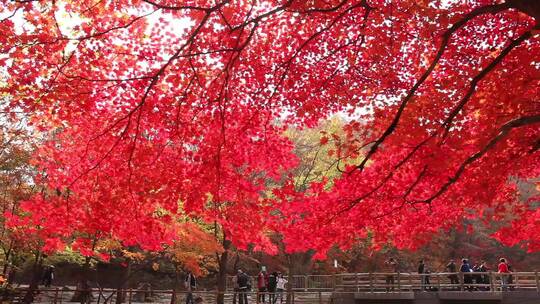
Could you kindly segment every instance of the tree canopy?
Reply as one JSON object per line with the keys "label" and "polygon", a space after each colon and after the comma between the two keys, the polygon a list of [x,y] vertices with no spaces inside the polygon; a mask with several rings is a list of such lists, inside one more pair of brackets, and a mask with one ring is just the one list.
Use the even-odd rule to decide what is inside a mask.
{"label": "tree canopy", "polygon": [[[221,226],[223,235],[242,250],[255,243],[257,250],[276,252],[266,232],[282,232],[288,252],[316,250],[321,258],[334,245],[346,248],[369,236],[376,246],[390,242],[400,248],[416,248],[440,230],[448,230],[471,216],[494,221],[512,213],[513,229],[502,230],[495,236],[508,244],[519,244],[531,250],[540,250],[538,195],[521,200],[515,183],[540,176],[540,40],[540,5],[536,0],[477,1],[292,0],[262,1],[226,0],[6,1],[1,1],[0,46],[0,89],[11,112],[22,111],[28,118],[28,127],[48,135],[32,156],[39,175],[34,180],[48,188],[21,204],[24,214],[12,218],[13,225],[34,226],[50,251],[72,243],[83,249],[90,247],[89,237],[98,235],[154,251],[174,241],[180,226],[172,224],[180,213]],[[346,118],[340,132],[321,135],[320,144],[336,165],[332,179],[315,179],[302,189],[295,187],[295,170],[300,163],[287,129],[314,127],[336,114]]]}

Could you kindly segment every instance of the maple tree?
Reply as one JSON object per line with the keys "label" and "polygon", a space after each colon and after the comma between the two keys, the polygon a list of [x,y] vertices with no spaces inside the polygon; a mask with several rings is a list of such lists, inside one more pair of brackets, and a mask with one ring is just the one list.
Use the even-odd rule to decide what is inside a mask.
{"label": "maple tree", "polygon": [[[100,235],[149,250],[158,250],[177,236],[172,216],[181,210],[220,226],[223,238],[243,250],[252,242],[261,250],[276,252],[265,232],[272,228],[282,233],[288,252],[316,249],[320,258],[335,244],[345,249],[370,234],[376,246],[390,242],[401,248],[417,248],[439,230],[449,229],[464,219],[491,209],[490,220],[511,212],[517,215],[512,231],[501,230],[497,237],[509,244],[520,244],[532,250],[539,250],[537,196],[523,203],[517,199],[514,180],[537,177],[540,172],[539,105],[539,39],[540,4],[535,0],[422,1],[344,0],[316,1],[175,1],[171,0],[51,1],[1,1],[0,45],[3,82],[0,89],[13,109],[20,109],[32,116],[30,127],[49,134],[50,139],[37,150],[34,161],[41,174],[35,179],[56,193],[39,194],[21,206],[28,214],[18,220],[38,227],[46,250],[59,250],[67,243],[74,243],[82,250],[89,250],[88,236]],[[337,145],[324,136],[320,144],[329,146],[341,174],[330,182],[322,178],[299,192],[290,173],[299,163],[290,140],[284,133],[289,126],[313,127],[339,111],[350,116]]]}
{"label": "maple tree", "polygon": [[[37,141],[30,131],[25,126],[25,113],[7,107],[6,96],[0,95],[0,102],[0,138],[0,204],[3,214],[15,215],[21,213],[20,206],[22,201],[30,199],[38,188],[33,182],[34,170],[29,161],[31,152]],[[2,277],[8,277],[8,282],[12,282],[21,260],[28,257],[32,262],[32,276],[29,291],[36,288],[40,278],[43,256],[41,250],[45,241],[35,233],[37,227],[13,227],[10,222],[11,216],[5,217],[0,215],[0,247],[3,252],[2,260],[3,264]],[[33,297],[30,291],[24,296],[28,301]]]}
{"label": "maple tree", "polygon": [[214,268],[217,268],[216,262],[211,260],[215,259],[215,253],[223,250],[213,235],[205,231],[200,227],[193,223],[185,223],[185,228],[181,231],[182,235],[178,237],[173,246],[166,249],[165,254],[167,256],[172,260],[177,267],[175,267],[177,272],[181,269],[192,272],[197,277],[202,276],[208,273],[208,269],[213,264]]}
{"label": "maple tree", "polygon": [[[3,124],[0,127],[0,207],[3,213],[9,212],[14,213],[18,212],[20,200],[28,199],[31,195],[34,189],[29,184],[32,174],[32,169],[28,162],[30,155],[29,141],[27,139],[27,134],[22,129],[21,124],[15,125]],[[0,247],[3,252],[2,258],[4,265],[2,273],[5,277],[8,270],[8,265],[14,254],[16,249],[25,244],[7,227],[5,218],[0,217]],[[6,121],[6,109],[0,106],[0,120]]]}

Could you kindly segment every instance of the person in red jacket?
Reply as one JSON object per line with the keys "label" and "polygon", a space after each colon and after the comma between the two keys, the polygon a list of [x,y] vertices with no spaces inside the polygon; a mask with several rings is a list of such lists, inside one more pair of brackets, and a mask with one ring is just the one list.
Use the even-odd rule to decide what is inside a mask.
{"label": "person in red jacket", "polygon": [[502,289],[503,291],[507,290],[508,280],[509,276],[508,274],[510,273],[507,262],[506,262],[505,258],[501,258],[500,261],[500,263],[498,265],[498,273],[501,274],[501,281]]}
{"label": "person in red jacket", "polygon": [[266,271],[266,267],[262,266],[261,270],[258,275],[257,278],[257,287],[259,292],[258,297],[258,302],[261,303],[265,303],[265,295],[267,291],[268,279],[268,275]]}

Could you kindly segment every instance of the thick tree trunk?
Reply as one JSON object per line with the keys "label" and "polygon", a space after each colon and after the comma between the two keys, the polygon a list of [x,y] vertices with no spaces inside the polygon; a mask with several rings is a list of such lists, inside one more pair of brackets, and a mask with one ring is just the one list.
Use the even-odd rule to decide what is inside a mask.
{"label": "thick tree trunk", "polygon": [[217,280],[217,284],[218,294],[216,299],[217,304],[224,304],[224,294],[226,290],[226,285],[227,265],[230,246],[231,246],[231,242],[224,236],[223,243],[224,252],[221,255],[217,254],[219,263],[219,270]]}
{"label": "thick tree trunk", "polygon": [[84,265],[83,264],[82,274],[77,283],[77,289],[74,293],[71,299],[72,302],[78,302],[82,304],[88,303],[91,297],[91,292],[88,290],[84,290],[90,288],[88,283],[90,278],[90,267],[91,257],[86,257]]}
{"label": "thick tree trunk", "polygon": [[121,304],[125,302],[125,294],[126,296],[125,288],[128,282],[129,278],[131,274],[131,263],[128,259],[127,266],[127,267],[124,273],[124,275],[117,289],[117,291],[116,304]]}
{"label": "thick tree trunk", "polygon": [[23,303],[28,304],[32,303],[34,299],[34,295],[39,286],[42,270],[42,257],[41,252],[37,252],[35,255],[35,261],[33,267],[33,272],[31,281],[28,289],[23,299]]}
{"label": "thick tree trunk", "polygon": [[292,302],[292,297],[293,273],[293,265],[291,257],[289,254],[286,254],[287,260],[287,269],[288,267],[287,280],[288,282],[286,292],[287,293],[286,300],[286,304],[291,304]]}
{"label": "thick tree trunk", "polygon": [[[85,286],[89,288],[92,286],[88,285],[90,273],[89,275],[91,257],[86,257],[85,259],[85,263],[83,267],[83,273],[82,278],[84,282],[83,286]],[[83,291],[82,298],[81,296],[80,303],[82,304],[86,304],[91,297],[91,292],[89,291]]]}

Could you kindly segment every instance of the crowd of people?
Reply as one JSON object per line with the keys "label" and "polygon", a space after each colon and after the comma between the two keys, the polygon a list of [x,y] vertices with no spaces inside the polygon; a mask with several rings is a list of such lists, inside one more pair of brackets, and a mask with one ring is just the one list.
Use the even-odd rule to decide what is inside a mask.
{"label": "crowd of people", "polygon": [[[448,276],[451,286],[457,288],[461,288],[461,283],[463,283],[463,288],[468,291],[479,290],[489,290],[491,277],[486,273],[491,271],[486,261],[482,261],[471,265],[468,259],[464,258],[461,262],[459,269],[454,259],[450,260],[444,269],[449,273]],[[513,269],[505,258],[500,258],[497,267],[497,273],[499,274],[502,290],[507,290],[512,287],[513,279],[511,273]],[[430,282],[430,270],[426,260],[423,259],[418,262],[417,272],[421,275],[421,289],[426,291],[436,289]],[[385,263],[385,272],[392,273],[399,273],[400,271],[398,262],[393,258],[389,258]],[[394,290],[395,279],[395,275],[389,274],[386,277],[387,291]]]}
{"label": "crowd of people", "polygon": [[[279,299],[280,304],[283,303],[283,295],[287,281],[281,272],[276,272],[268,273],[264,265],[256,278],[257,296],[257,303],[261,303],[276,304]],[[253,283],[251,277],[242,270],[240,268],[234,278],[234,292],[233,303],[248,304],[248,293],[252,291]],[[186,304],[196,304],[201,303],[202,299],[199,297],[194,297],[193,292],[197,287],[197,280],[192,272],[188,272],[184,280],[184,285],[186,289]]]}
{"label": "crowd of people", "polygon": [[[256,278],[258,295],[257,302],[262,303],[276,304],[279,298],[280,303],[283,303],[283,295],[287,281],[281,272],[273,272],[271,273],[267,272],[265,267],[263,266]],[[235,282],[235,290],[238,296],[238,304],[247,304],[248,300],[247,293],[251,290],[252,286],[251,278],[239,268]]]}

